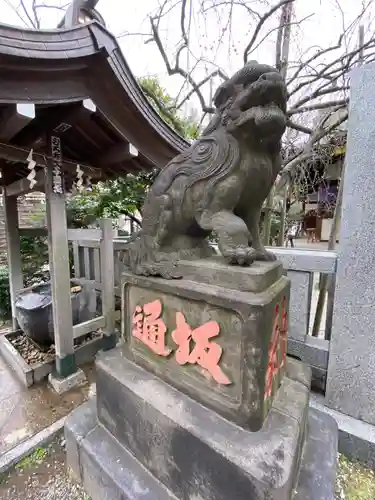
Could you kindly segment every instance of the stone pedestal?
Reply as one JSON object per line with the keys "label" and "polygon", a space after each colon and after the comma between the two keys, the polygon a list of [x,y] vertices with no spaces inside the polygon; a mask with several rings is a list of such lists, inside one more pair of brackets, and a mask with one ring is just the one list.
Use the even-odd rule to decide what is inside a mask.
{"label": "stone pedestal", "polygon": [[83,481],[87,493],[95,500],[109,499],[250,500],[333,500],[337,439],[337,431],[332,419],[309,408],[310,371],[297,361],[286,357],[287,321],[289,283],[279,263],[257,263],[248,269],[228,267],[219,258],[205,261],[181,263],[184,280],[170,281],[125,274],[123,278],[123,320],[124,345],[100,356],[97,362],[97,399],[73,413],[66,425],[68,464],[72,473]]}
{"label": "stone pedestal", "polygon": [[256,262],[251,268],[231,267],[223,263],[221,257],[203,261],[181,262],[180,267],[184,280],[164,280],[123,273],[123,308],[128,312],[123,317],[123,332],[126,343],[126,352],[130,359],[205,405],[241,426],[254,430],[261,428],[284,373],[287,344],[287,316],[290,288],[289,280],[282,275],[282,266],[279,262],[267,263]]}

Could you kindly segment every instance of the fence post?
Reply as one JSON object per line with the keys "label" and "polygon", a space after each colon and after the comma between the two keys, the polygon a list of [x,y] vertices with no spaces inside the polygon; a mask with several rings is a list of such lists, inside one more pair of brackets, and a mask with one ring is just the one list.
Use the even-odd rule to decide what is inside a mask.
{"label": "fence post", "polygon": [[73,241],[72,244],[73,251],[74,271],[74,277],[76,278],[80,278],[81,276],[80,256],[79,254],[80,254],[79,246],[77,241]]}
{"label": "fence post", "polygon": [[115,331],[115,304],[114,281],[114,256],[113,233],[112,223],[111,219],[102,219],[100,222],[100,226],[102,230],[100,245],[100,260],[101,272],[102,294],[102,313],[105,317],[105,326],[103,330],[104,334],[103,343],[103,349],[106,350],[116,346],[117,338]]}
{"label": "fence post", "polygon": [[9,272],[9,279],[12,314],[12,322],[13,330],[17,330],[18,324],[16,317],[15,303],[18,291],[24,287],[21,258],[20,245],[20,238],[18,218],[17,196],[10,197],[6,195],[6,189],[3,198],[4,204],[5,220],[7,243],[7,253]]}
{"label": "fence post", "polygon": [[75,354],[74,343],[69,257],[68,236],[63,176],[60,165],[62,159],[60,138],[49,136],[52,160],[47,166],[45,178],[46,203],[48,236],[49,258],[52,291],[52,303],[55,349],[56,353],[55,357],[56,373],[49,374],[49,381],[56,392],[60,393],[68,390],[75,385],[79,385],[86,378],[84,372],[77,367]]}

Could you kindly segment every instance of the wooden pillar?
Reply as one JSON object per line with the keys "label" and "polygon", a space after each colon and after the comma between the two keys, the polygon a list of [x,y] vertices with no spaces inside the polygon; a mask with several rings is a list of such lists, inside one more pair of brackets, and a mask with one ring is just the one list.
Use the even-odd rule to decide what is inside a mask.
{"label": "wooden pillar", "polygon": [[102,313],[105,317],[106,324],[103,330],[104,334],[103,347],[106,351],[116,345],[117,339],[115,332],[115,297],[114,288],[115,284],[114,279],[114,256],[113,233],[112,223],[111,219],[102,219],[100,223],[102,231],[100,246],[101,279],[102,287]]}
{"label": "wooden pillar", "polygon": [[59,164],[61,160],[61,147],[59,138],[51,137],[53,165],[49,163],[46,174],[46,202],[50,269],[52,290],[54,331],[56,356],[56,369],[58,377],[66,377],[77,371],[74,352],[73,322],[72,315],[68,239],[66,211],[62,174]]}
{"label": "wooden pillar", "polygon": [[20,240],[17,203],[17,196],[10,197],[6,195],[6,188],[3,197],[7,244],[7,254],[9,273],[9,279],[12,315],[12,325],[14,330],[18,329],[18,324],[16,319],[15,308],[16,293],[24,287],[21,262]]}

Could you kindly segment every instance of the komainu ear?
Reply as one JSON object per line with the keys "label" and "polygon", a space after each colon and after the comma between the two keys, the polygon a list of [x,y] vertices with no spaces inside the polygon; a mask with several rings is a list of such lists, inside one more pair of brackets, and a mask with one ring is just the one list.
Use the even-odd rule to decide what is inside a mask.
{"label": "komainu ear", "polygon": [[229,80],[224,82],[219,86],[214,95],[213,100],[215,107],[219,109],[224,107],[224,106],[233,95],[235,91],[235,89],[233,83]]}

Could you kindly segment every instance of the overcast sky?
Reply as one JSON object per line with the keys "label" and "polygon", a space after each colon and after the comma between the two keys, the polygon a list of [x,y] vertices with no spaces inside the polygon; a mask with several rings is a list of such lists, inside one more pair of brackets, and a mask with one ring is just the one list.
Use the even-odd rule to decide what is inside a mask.
{"label": "overcast sky", "polygon": [[[296,0],[295,5],[294,20],[307,19],[298,27],[293,27],[291,50],[291,61],[297,59],[301,53],[318,46],[325,47],[335,43],[342,30],[343,21],[342,12],[344,13],[346,26],[352,21],[361,8],[362,0]],[[243,49],[251,32],[248,18],[243,18],[243,10],[236,10],[232,28],[232,39],[235,45],[229,48],[228,38],[217,52],[217,41],[222,27],[213,12],[204,19],[193,12],[191,20],[192,32],[196,34],[192,42],[192,51],[196,54],[205,54],[207,58],[212,59],[230,75],[242,65]],[[124,32],[149,32],[148,15],[159,6],[158,0],[99,0],[98,9],[105,19],[108,29],[117,35]],[[181,79],[177,77],[169,78],[166,73],[165,66],[155,45],[151,43],[145,45],[143,36],[126,36],[119,39],[124,54],[136,76],[157,75],[173,96],[177,93],[181,85]],[[175,15],[171,14],[163,25],[163,38],[171,55],[175,52],[177,43],[180,37],[178,10]],[[11,6],[19,6],[18,0],[0,0],[2,21],[8,24],[23,26],[28,21],[20,9],[19,17]],[[274,37],[270,36],[251,57],[268,63],[274,63]],[[60,11],[46,8],[41,11],[43,28],[55,28],[62,15]],[[374,9],[370,9],[365,20],[367,29],[373,31],[373,17]],[[65,4],[67,0],[48,0],[42,3],[50,5]],[[202,64],[196,78],[205,73]],[[272,23],[268,27],[276,26],[277,16]],[[27,5],[31,5],[31,0],[26,0]],[[198,0],[194,0],[194,5],[199,5]],[[342,13],[337,6],[339,1]]]}
{"label": "overcast sky", "polygon": [[[293,27],[291,49],[291,61],[302,52],[317,46],[325,47],[336,43],[342,29],[342,15],[337,6],[337,0],[296,0],[294,20],[299,20],[311,16],[303,22],[300,27]],[[149,31],[149,22],[146,17],[158,4],[157,0],[128,1],[123,3],[122,7],[116,7],[121,3],[117,0],[100,0],[98,6],[106,21],[109,29],[116,34],[126,31],[131,32],[142,32]],[[132,36],[120,39],[123,51],[133,70],[137,75],[152,74],[165,75],[165,68],[158,52],[153,44],[144,45],[144,38]],[[223,44],[222,49],[217,57],[216,62],[230,75],[242,65],[243,49],[249,38],[249,20],[241,17],[243,13],[242,9],[237,9],[237,15],[233,23],[232,35],[236,42],[237,55],[233,49],[228,57],[228,44]],[[196,17],[192,22],[193,30],[202,35],[206,30],[207,38],[201,39],[202,45],[209,47],[213,42],[215,49],[219,30],[216,17],[212,16],[208,18],[207,31]],[[169,25],[164,24],[164,39],[168,39],[171,54],[180,36],[178,10],[175,17],[171,15]],[[275,36],[271,36],[251,57],[256,59],[273,64],[275,56],[274,49],[274,42]],[[345,15],[345,22],[348,26],[360,10],[361,0],[339,0],[341,8]],[[369,10],[366,20],[372,25],[373,12]],[[275,26],[279,19],[275,15],[274,23],[267,26]],[[204,51],[213,59],[208,48]],[[172,86],[173,79],[169,79],[168,86]],[[194,42],[198,52],[197,41]]]}

